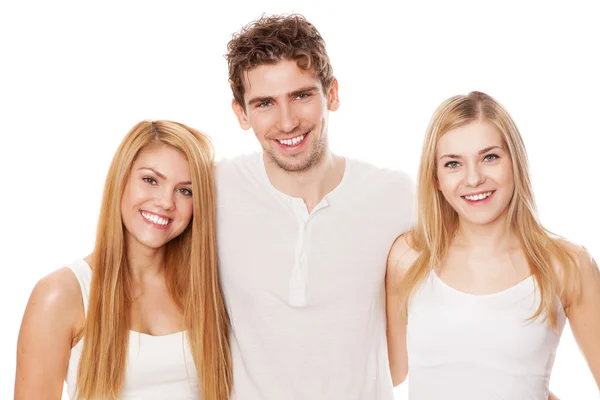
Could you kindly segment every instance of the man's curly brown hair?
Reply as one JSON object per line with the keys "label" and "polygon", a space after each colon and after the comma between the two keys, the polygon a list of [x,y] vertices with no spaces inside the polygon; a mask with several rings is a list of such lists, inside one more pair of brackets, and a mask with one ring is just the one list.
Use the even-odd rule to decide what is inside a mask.
{"label": "man's curly brown hair", "polygon": [[263,16],[245,26],[240,32],[236,33],[228,44],[228,52],[225,56],[228,62],[229,72],[229,81],[235,101],[245,109],[244,96],[243,73],[263,64],[274,64],[282,60],[294,60],[302,70],[311,70],[320,81],[324,91],[329,89],[333,79],[333,73],[329,58],[326,52],[325,42],[315,27],[301,15],[297,14],[284,15]]}

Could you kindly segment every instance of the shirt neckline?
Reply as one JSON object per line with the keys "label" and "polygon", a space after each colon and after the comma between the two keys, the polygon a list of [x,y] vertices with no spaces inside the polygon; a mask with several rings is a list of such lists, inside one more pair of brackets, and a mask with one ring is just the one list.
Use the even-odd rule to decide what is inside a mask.
{"label": "shirt neckline", "polygon": [[[292,196],[285,193],[276,188],[271,182],[268,176],[264,162],[264,152],[261,151],[256,153],[256,162],[258,163],[258,167],[263,182],[270,190],[283,199],[293,201],[301,201],[304,205],[304,200],[301,198]],[[349,158],[343,157],[345,161],[345,166],[342,178],[336,187],[326,194],[324,196],[321,202],[326,201],[329,199],[342,189],[348,179],[350,169],[352,162]]]}

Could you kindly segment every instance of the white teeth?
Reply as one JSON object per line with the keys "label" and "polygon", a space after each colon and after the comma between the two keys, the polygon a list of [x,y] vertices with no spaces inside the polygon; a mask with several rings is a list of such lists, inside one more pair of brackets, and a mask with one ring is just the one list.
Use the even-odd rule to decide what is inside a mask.
{"label": "white teeth", "polygon": [[304,139],[305,135],[300,135],[300,136],[290,139],[278,140],[280,143],[289,146],[293,146],[299,143]]}
{"label": "white teeth", "polygon": [[147,220],[155,224],[161,225],[164,226],[168,224],[169,223],[169,219],[162,218],[155,215],[143,212],[142,211],[142,216]]}
{"label": "white teeth", "polygon": [[462,196],[466,199],[472,201],[482,200],[490,196],[493,192],[491,190],[490,192],[482,193],[476,195],[472,195]]}

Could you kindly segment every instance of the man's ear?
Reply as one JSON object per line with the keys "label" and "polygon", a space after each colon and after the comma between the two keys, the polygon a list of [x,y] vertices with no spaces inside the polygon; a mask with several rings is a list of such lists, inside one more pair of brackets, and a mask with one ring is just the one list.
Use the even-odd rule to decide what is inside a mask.
{"label": "man's ear", "polygon": [[249,121],[243,106],[238,103],[234,98],[232,101],[232,108],[238,120],[240,127],[245,130],[249,130],[251,127],[251,125]]}
{"label": "man's ear", "polygon": [[337,78],[333,77],[328,93],[328,110],[332,111],[336,111],[339,107],[340,105],[338,93],[338,83]]}

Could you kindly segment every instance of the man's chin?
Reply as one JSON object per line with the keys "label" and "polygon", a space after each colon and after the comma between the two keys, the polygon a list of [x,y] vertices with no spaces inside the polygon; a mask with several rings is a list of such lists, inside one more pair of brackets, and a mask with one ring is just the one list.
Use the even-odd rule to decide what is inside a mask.
{"label": "man's chin", "polygon": [[277,167],[282,170],[286,172],[292,173],[301,172],[305,171],[311,168],[313,164],[310,159],[300,159],[296,157],[289,157],[289,159],[282,157],[271,157]]}

